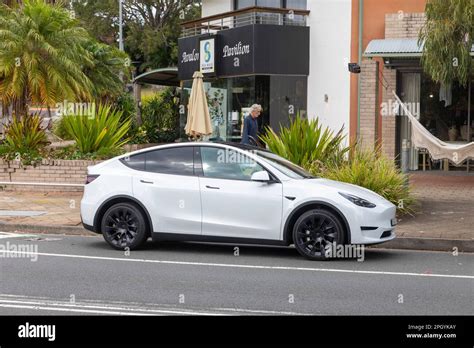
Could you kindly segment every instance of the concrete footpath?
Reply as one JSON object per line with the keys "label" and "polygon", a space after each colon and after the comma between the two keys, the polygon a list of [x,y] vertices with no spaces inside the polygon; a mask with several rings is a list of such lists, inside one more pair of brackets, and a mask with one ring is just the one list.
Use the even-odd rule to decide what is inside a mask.
{"label": "concrete footpath", "polygon": [[[417,201],[416,212],[414,216],[402,216],[396,231],[398,238],[393,241],[383,244],[377,247],[387,248],[452,251],[456,249],[461,252],[474,252],[474,175],[456,172],[418,172],[410,175],[410,183],[413,194]],[[0,231],[79,235],[90,235],[91,233],[82,228],[80,217],[80,201],[83,193],[47,193],[0,191]]]}

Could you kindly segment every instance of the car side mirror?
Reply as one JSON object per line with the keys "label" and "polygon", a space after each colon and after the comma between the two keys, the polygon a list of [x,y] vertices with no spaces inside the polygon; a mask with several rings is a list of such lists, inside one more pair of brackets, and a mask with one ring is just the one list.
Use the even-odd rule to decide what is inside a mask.
{"label": "car side mirror", "polygon": [[251,181],[260,182],[270,182],[271,180],[267,171],[260,171],[252,174],[251,179]]}

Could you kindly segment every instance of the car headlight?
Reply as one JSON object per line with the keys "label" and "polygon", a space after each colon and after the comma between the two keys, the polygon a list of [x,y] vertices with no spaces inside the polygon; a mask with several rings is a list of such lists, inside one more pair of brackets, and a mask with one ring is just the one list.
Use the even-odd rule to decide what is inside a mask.
{"label": "car headlight", "polygon": [[357,196],[345,193],[339,192],[339,194],[350,201],[356,205],[366,208],[374,208],[377,206],[376,205],[364,199]]}

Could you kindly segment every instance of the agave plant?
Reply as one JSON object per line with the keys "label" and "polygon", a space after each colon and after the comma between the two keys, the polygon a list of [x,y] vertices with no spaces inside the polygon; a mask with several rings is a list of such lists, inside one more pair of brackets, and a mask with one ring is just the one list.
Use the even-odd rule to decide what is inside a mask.
{"label": "agave plant", "polygon": [[377,193],[397,206],[400,213],[413,213],[412,207],[415,201],[410,192],[407,176],[400,171],[397,167],[394,161],[385,156],[379,148],[372,150],[363,149],[358,145],[354,147],[349,159],[340,164],[327,167],[321,174],[325,178],[353,184],[367,188]]}
{"label": "agave plant", "polygon": [[64,116],[64,126],[69,136],[76,141],[76,145],[79,151],[84,154],[98,153],[99,151],[110,150],[110,151],[119,149],[129,141],[126,135],[131,124],[131,118],[122,119],[122,111],[115,110],[109,105],[99,105],[96,115],[92,117],[86,116],[68,115]]}
{"label": "agave plant", "polygon": [[47,137],[44,129],[41,128],[41,117],[38,115],[29,115],[31,116],[18,117],[14,117],[12,122],[6,126],[5,135],[5,139],[4,141],[10,152],[15,153],[19,153],[21,154],[34,151],[38,151],[47,144]]}
{"label": "agave plant", "polygon": [[319,122],[318,118],[311,120],[302,119],[297,117],[290,123],[289,127],[282,127],[278,135],[272,128],[267,127],[266,133],[259,138],[265,143],[271,151],[285,158],[294,163],[304,167],[314,166],[319,164],[324,165],[341,162],[350,148],[343,145],[345,139],[343,127],[336,134],[328,127],[324,128]]}

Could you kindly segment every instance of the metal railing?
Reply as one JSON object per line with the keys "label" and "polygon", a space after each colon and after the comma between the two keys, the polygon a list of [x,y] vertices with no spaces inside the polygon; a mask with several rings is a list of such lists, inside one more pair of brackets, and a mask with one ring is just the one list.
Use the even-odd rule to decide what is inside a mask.
{"label": "metal railing", "polygon": [[311,11],[305,10],[261,7],[256,6],[206,17],[195,20],[182,23],[182,30],[181,37],[190,37],[210,33],[215,33],[222,30],[238,27],[256,24],[260,24],[290,26],[307,26],[307,17]]}

